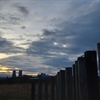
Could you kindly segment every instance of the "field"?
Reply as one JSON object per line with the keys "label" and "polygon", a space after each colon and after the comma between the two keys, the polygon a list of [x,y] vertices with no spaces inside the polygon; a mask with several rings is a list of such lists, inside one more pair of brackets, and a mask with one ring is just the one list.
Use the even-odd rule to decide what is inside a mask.
{"label": "field", "polygon": [[[27,83],[23,84],[8,84],[0,85],[0,100],[31,100],[31,84]],[[35,88],[36,88],[36,92],[35,99],[38,100],[38,85],[36,85]],[[42,100],[44,100],[45,95],[44,94],[44,86],[43,84],[42,98]],[[50,95],[50,85],[49,87],[48,90],[49,88],[48,94],[49,92],[48,99],[49,100],[50,100],[51,96]],[[99,90],[100,88],[100,81],[99,83]]]}
{"label": "field", "polygon": [[0,85],[0,100],[31,100],[31,84],[5,84],[7,85],[3,84],[5,85]]}
{"label": "field", "polygon": [[[0,100],[31,100],[31,84],[32,83],[28,84],[24,83],[26,84],[8,84],[0,85]],[[38,100],[39,99],[38,92],[38,84],[36,84],[35,89],[35,100]],[[42,94],[42,100],[46,99],[45,98],[45,91],[44,87],[46,86],[43,85],[42,89],[43,87]],[[48,88],[49,92],[48,90],[48,100],[50,100],[51,96],[50,95],[50,85]]]}

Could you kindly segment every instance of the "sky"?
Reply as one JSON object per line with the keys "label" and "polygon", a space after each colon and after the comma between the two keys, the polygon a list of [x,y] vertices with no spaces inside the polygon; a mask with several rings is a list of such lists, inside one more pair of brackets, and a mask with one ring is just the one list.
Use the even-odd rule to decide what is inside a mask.
{"label": "sky", "polygon": [[100,0],[47,0],[0,0],[0,75],[3,76],[8,76],[12,74],[12,70],[23,70],[24,74],[33,75],[40,73],[52,74],[53,75],[57,73],[60,69],[64,69],[66,67],[72,67],[72,66],[77,58],[78,57],[83,55],[86,50],[96,50],[96,45],[100,40]]}

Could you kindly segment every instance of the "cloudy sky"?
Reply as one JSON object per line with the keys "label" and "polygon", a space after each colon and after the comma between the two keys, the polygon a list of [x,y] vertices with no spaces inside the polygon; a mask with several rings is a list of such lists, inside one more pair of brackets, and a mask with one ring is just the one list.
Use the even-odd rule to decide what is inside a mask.
{"label": "cloudy sky", "polygon": [[100,0],[46,0],[0,0],[0,75],[7,75],[11,74],[11,71],[15,69],[20,70],[24,70],[25,75],[26,74],[36,74],[38,73],[55,74],[57,71],[66,67],[71,67],[74,62],[79,56],[83,55],[86,50],[96,50],[96,43],[100,42]]}

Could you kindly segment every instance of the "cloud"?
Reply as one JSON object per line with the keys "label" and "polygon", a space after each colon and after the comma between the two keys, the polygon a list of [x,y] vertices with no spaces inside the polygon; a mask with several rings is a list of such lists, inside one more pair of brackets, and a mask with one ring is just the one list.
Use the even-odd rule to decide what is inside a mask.
{"label": "cloud", "polygon": [[0,26],[4,26],[4,24],[7,28],[9,25],[20,25],[21,21],[22,23],[22,18],[17,15],[11,14],[1,14],[0,17],[0,23],[1,25]]}
{"label": "cloud", "polygon": [[20,47],[18,47],[14,46],[14,42],[13,44],[12,42],[7,40],[7,39],[0,37],[0,53],[12,54],[15,53],[21,53],[25,50]]}
{"label": "cloud", "polygon": [[[40,58],[42,57],[33,56],[35,57],[23,55],[19,55],[21,56],[16,56],[5,58],[0,60],[0,64],[3,66],[8,66],[8,68],[12,69],[16,69],[16,68],[20,70],[22,70],[26,72],[31,73],[29,72],[36,73],[36,72],[39,73],[39,72],[42,73],[40,72],[47,73],[48,75],[48,70],[53,68],[50,66],[44,65],[44,60]],[[56,71],[51,72],[53,73]]]}
{"label": "cloud", "polygon": [[17,6],[18,9],[22,14],[27,15],[29,14],[29,12],[26,7],[22,6]]}
{"label": "cloud", "polygon": [[21,26],[22,29],[26,29],[26,26]]}
{"label": "cloud", "polygon": [[[49,66],[58,67],[62,67],[62,68],[68,65],[69,66],[74,63],[76,57],[77,60],[77,57],[83,55],[86,50],[96,49],[96,43],[99,42],[100,42],[100,27],[99,29],[100,24],[99,20],[100,16],[99,11],[100,13],[100,3],[96,4],[98,3],[91,4],[90,2],[89,6],[93,5],[90,7],[89,11],[86,12],[84,11],[89,7],[84,4],[85,7],[83,14],[81,12],[81,15],[75,15],[76,17],[73,15],[71,19],[64,21],[57,26],[56,29],[50,30],[47,29],[43,30],[42,37],[44,37],[39,39],[41,40],[33,42],[32,42],[26,52],[27,54],[32,56],[36,55],[42,57],[42,59],[49,59],[45,61],[44,64],[46,64]],[[80,9],[81,10],[76,13],[83,11],[84,10]],[[78,8],[77,10],[79,10]]]}
{"label": "cloud", "polygon": [[[86,50],[96,49],[96,43],[100,41],[100,24],[99,20],[100,16],[100,4],[98,1],[97,3],[92,1],[86,2],[84,2],[81,0],[82,2],[76,2],[73,0],[71,0],[75,2],[68,2],[68,1],[61,3],[63,1],[58,1],[47,3],[49,2],[44,3],[43,1],[38,8],[37,5],[42,1],[35,1],[36,5],[33,6],[32,1],[31,4],[28,3],[27,7],[23,4],[23,6],[17,6],[15,8],[17,7],[17,11],[14,15],[16,16],[10,16],[6,17],[4,16],[0,16],[0,19],[4,20],[12,20],[12,22],[20,22],[17,24],[20,24],[21,19],[22,21],[23,16],[30,15],[26,23],[26,21],[19,26],[22,30],[18,30],[19,34],[22,32],[23,34],[19,35],[16,39],[20,37],[20,40],[25,40],[24,42],[20,42],[24,45],[28,45],[26,51],[26,55],[10,57],[6,59],[2,59],[1,65],[2,64],[6,64],[13,67],[17,67],[31,71],[36,71],[36,72],[40,70],[44,72],[45,70],[43,69],[49,69],[49,68],[53,69],[54,68],[57,72],[57,69],[68,67],[71,67],[74,62],[79,56],[83,55]],[[18,52],[22,49],[15,47],[13,43],[3,38],[5,42],[1,42],[3,46],[2,45],[3,50],[0,51],[6,53],[8,52],[10,53],[13,52]],[[30,13],[28,9],[27,8],[28,6],[30,10]],[[39,33],[40,29],[43,30]],[[38,32],[36,31],[39,30]],[[36,34],[38,33],[39,35]],[[21,41],[16,41],[19,42]]]}
{"label": "cloud", "polygon": [[[100,3],[97,4],[97,3],[93,5],[94,9],[90,11],[86,14],[82,13],[84,14],[80,16],[77,16],[77,18],[73,19],[74,20],[70,22],[69,20],[69,22],[67,21],[62,24],[64,25],[63,32],[70,32],[72,30],[73,30],[73,31],[72,35],[76,37],[77,38],[74,38],[73,42],[72,40],[73,47],[71,48],[70,49],[71,52],[77,53],[87,50],[91,49],[95,49],[96,45],[96,43],[100,42],[100,33],[99,35],[100,31],[100,27],[99,29],[100,24],[99,20],[100,16],[99,11],[100,13]],[[67,27],[69,24],[69,28]],[[70,28],[71,30],[69,30]]]}
{"label": "cloud", "polygon": [[[53,54],[57,55],[56,51],[60,52],[65,51],[65,47],[64,49],[63,44],[59,43],[56,44],[56,42],[59,40],[55,39],[52,35],[50,35],[47,37],[45,36],[44,38],[39,41],[32,42],[30,46],[27,50],[27,53],[30,54],[34,55],[38,55],[43,56],[41,55],[45,56],[44,55],[46,56],[51,55],[55,55]],[[49,31],[48,31],[49,33],[51,32]]]}
{"label": "cloud", "polygon": [[0,0],[0,3],[1,7],[3,3],[4,4],[12,0]]}
{"label": "cloud", "polygon": [[70,44],[66,44],[65,41],[68,42],[65,40],[70,38],[71,37],[67,36],[64,38],[63,34],[61,35],[58,30],[53,30],[55,31],[51,30],[52,31],[48,30],[44,30],[43,33],[43,37],[45,38],[41,39],[39,40],[41,41],[32,42],[26,52],[28,54],[26,55],[37,56],[43,57],[41,58],[44,59],[44,64],[48,65],[49,66],[56,67],[54,68],[66,67],[64,66],[69,65],[73,62],[69,59],[68,58],[68,50],[67,50],[70,46]]}
{"label": "cloud", "polygon": [[[7,29],[7,31],[11,30],[9,31],[13,30],[13,32],[15,32],[19,29],[18,28],[22,27],[21,29],[25,29],[25,28],[21,26],[26,26],[24,25],[23,25],[23,21],[25,24],[26,19],[25,21],[26,16],[25,15],[29,14],[28,9],[27,11],[26,7],[22,6],[19,6],[19,3],[17,6],[16,2],[17,3],[16,1],[8,0],[10,2],[4,2],[6,1],[2,2],[4,1],[1,2],[2,4],[0,11],[0,28],[3,33],[5,30],[5,33]],[[19,2],[20,3],[23,1]]]}
{"label": "cloud", "polygon": [[70,65],[74,62],[71,62],[68,58],[68,56],[58,56],[49,58],[48,59],[45,63],[47,65],[52,66],[59,69],[62,68],[69,67],[73,67]]}

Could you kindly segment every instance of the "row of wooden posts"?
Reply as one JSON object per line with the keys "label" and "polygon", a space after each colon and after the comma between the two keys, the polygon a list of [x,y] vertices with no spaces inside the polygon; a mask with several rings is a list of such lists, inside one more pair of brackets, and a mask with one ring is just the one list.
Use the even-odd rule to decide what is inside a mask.
{"label": "row of wooden posts", "polygon": [[[75,62],[72,67],[66,67],[65,70],[60,70],[57,74],[56,76],[52,76],[48,78],[44,78],[34,79],[32,83],[32,100],[100,100],[99,86],[97,68],[97,62],[96,51],[86,51],[83,56],[79,57]],[[35,88],[38,87],[37,89]],[[37,92],[37,96],[36,94]]]}

